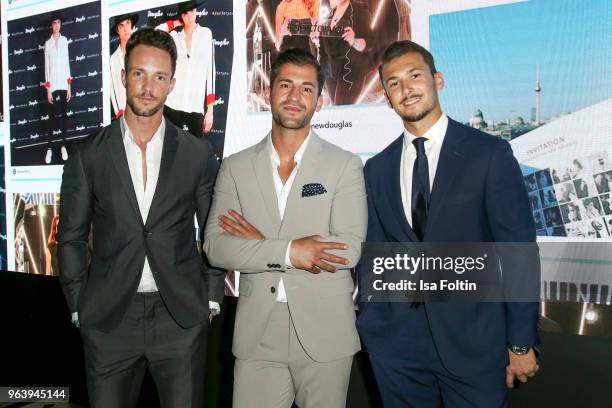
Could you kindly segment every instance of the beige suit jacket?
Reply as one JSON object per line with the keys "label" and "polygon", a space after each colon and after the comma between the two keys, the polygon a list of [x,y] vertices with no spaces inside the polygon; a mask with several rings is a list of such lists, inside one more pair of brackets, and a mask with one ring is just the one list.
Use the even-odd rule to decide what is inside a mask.
{"label": "beige suit jacket", "polygon": [[[325,362],[352,355],[361,348],[356,330],[352,294],[354,288],[350,270],[358,262],[367,227],[367,203],[361,161],[357,156],[323,140],[312,132],[290,192],[282,222],[280,217],[266,138],[254,146],[224,159],[216,182],[212,206],[205,231],[204,249],[211,263],[220,268],[240,271],[240,294],[235,325],[233,352],[236,357],[247,360],[254,352],[265,330],[270,313],[276,301],[278,283],[282,276],[292,318],[301,344],[314,361]],[[313,274],[305,270],[286,268],[285,253],[290,240],[318,234],[325,241],[341,242],[348,245],[348,250],[334,252],[349,259],[348,266],[338,265],[338,272]],[[218,225],[218,217],[231,209],[239,212],[265,236],[264,240],[249,240],[227,235]],[[303,197],[304,185],[320,183],[327,192]]]}

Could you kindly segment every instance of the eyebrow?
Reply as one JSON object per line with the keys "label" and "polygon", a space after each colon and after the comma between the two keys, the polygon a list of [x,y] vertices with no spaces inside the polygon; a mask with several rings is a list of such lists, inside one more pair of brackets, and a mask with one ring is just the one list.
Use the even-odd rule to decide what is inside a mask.
{"label": "eyebrow", "polygon": [[[278,82],[282,82],[289,83],[293,84],[294,82],[294,81],[290,79],[282,78],[283,79],[278,79]],[[309,81],[306,81],[301,84],[314,87],[315,85],[315,84]]]}
{"label": "eyebrow", "polygon": [[[415,67],[408,70],[407,73],[412,73],[416,71],[423,71],[423,69],[421,68]],[[385,82],[386,83],[387,83],[392,80],[395,80],[399,77],[395,76],[390,76],[392,77],[387,78]]]}

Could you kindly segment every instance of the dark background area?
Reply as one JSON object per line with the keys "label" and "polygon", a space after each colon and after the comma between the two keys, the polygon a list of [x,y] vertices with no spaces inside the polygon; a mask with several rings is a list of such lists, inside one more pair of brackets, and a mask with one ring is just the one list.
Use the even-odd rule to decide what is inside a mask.
{"label": "dark background area", "polygon": [[[0,386],[70,386],[71,403],[87,407],[87,398],[82,347],[78,331],[71,323],[58,278],[3,271],[0,275],[0,319],[3,328],[0,334]],[[534,379],[510,392],[511,407],[612,407],[610,387],[612,383],[612,329],[606,320],[600,321],[599,330],[589,333],[598,335],[579,336],[570,332],[576,332],[582,306],[578,303],[561,302],[547,305],[547,316],[557,322],[562,331],[556,333],[542,332],[540,372]],[[209,344],[207,390],[208,407],[231,407],[233,364],[231,343],[236,305],[236,298],[227,297],[222,306],[223,314],[212,323]],[[347,406],[353,408],[381,407],[373,377],[369,369],[365,352],[360,352],[355,360],[350,382]],[[154,408],[159,406],[153,382],[147,374],[144,381],[138,407]],[[612,311],[610,306],[597,306],[600,315],[609,315]]]}

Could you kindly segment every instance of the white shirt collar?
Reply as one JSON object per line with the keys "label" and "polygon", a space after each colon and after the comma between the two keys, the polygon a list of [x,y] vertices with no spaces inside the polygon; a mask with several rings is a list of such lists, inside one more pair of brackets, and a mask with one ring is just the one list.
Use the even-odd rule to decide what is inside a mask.
{"label": "white shirt collar", "polygon": [[[268,139],[267,146],[272,162],[276,169],[280,164],[280,158],[272,142],[271,135],[271,131],[266,139]],[[310,131],[308,135],[304,140],[299,148],[294,155],[294,162],[299,164],[303,156],[310,138],[312,131]]]}
{"label": "white shirt collar", "polygon": [[[448,125],[448,118],[443,112],[441,116],[435,123],[422,137],[427,138],[427,141],[435,142],[437,144],[441,145],[445,136]],[[405,149],[411,147],[412,141],[418,137],[418,136],[412,134],[405,129],[404,130],[404,145]]]}
{"label": "white shirt collar", "polygon": [[[162,118],[160,125],[153,135],[149,143],[155,143],[153,144],[163,143],[165,131],[166,124],[165,123],[165,118]],[[136,144],[134,140],[133,135],[130,130],[123,114],[120,118],[121,122],[122,134],[124,142],[130,142]]]}

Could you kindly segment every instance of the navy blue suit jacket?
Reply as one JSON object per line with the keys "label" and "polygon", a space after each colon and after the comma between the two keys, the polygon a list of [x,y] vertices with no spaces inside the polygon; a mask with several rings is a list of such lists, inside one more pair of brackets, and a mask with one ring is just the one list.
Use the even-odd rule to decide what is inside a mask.
{"label": "navy blue suit jacket", "polygon": [[[432,189],[424,242],[535,242],[535,229],[528,198],[519,165],[506,141],[461,124],[450,119],[442,146]],[[431,303],[425,305],[432,336],[442,363],[451,373],[463,376],[475,375],[508,364],[507,344],[532,346],[538,343],[537,327],[538,302],[511,303]],[[367,161],[364,169],[368,201],[368,221],[367,242],[408,242],[419,241],[406,219],[401,198],[400,181],[400,168],[403,140],[403,134],[381,152]],[[373,357],[393,358],[400,354],[403,347],[408,347],[410,337],[429,334],[411,332],[404,321],[410,303],[361,303],[357,324],[364,344]]]}

